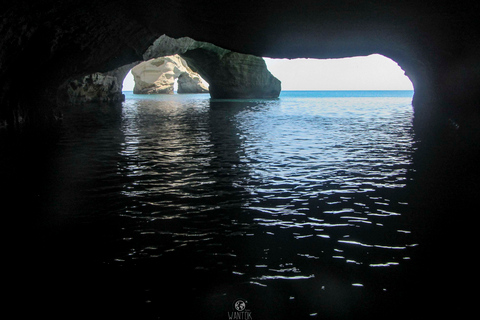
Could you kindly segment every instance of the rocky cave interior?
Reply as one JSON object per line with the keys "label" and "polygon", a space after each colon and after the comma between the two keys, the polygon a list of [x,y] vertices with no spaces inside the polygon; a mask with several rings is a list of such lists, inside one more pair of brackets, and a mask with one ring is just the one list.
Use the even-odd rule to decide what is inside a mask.
{"label": "rocky cave interior", "polygon": [[[429,189],[435,184],[452,191],[450,199],[424,199],[426,203],[432,203],[442,213],[454,213],[459,204],[471,208],[476,207],[478,169],[480,110],[480,3],[463,0],[453,1],[329,1],[241,1],[117,0],[95,1],[91,0],[39,1],[33,2],[20,0],[3,3],[0,22],[0,126],[2,131],[42,133],[45,127],[52,127],[61,119],[66,97],[61,92],[66,83],[98,73],[106,74],[122,69],[121,82],[134,63],[145,60],[155,41],[165,34],[174,39],[186,37],[231,51],[235,54],[277,58],[336,58],[367,55],[377,53],[390,58],[400,65],[414,84],[414,127],[424,146],[421,151],[432,156],[421,161],[427,174],[422,186]],[[183,55],[186,60],[209,60],[212,54],[198,48]],[[207,67],[211,67],[211,61],[194,65],[210,84],[211,92],[215,82],[208,78]],[[442,163],[431,170],[428,161],[433,158],[441,159]],[[451,146],[436,154],[436,146],[446,144],[446,136]],[[41,81],[27,82],[25,77],[46,75]],[[176,43],[170,43],[172,52],[182,51]],[[229,92],[220,92],[217,97],[227,97]],[[455,175],[454,181],[450,181],[452,167]]]}

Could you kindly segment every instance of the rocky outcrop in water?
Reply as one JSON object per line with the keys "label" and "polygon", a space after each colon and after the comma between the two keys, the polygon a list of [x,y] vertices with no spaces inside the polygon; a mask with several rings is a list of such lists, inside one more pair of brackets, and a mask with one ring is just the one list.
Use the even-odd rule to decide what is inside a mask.
{"label": "rocky outcrop in water", "polygon": [[132,69],[132,73],[135,81],[135,86],[133,92],[136,94],[173,94],[175,80],[178,79],[178,93],[204,93],[208,92],[208,88],[203,82],[200,76],[189,68],[186,62],[177,54],[172,56],[160,57],[139,64]]}

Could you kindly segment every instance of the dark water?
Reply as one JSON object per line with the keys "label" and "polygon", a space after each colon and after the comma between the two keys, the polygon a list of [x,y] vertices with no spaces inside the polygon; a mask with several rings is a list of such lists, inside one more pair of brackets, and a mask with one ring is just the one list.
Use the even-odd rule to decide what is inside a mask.
{"label": "dark water", "polygon": [[[456,268],[465,257],[458,240],[458,223],[447,221],[444,211],[455,215],[447,205],[459,200],[457,187],[437,174],[449,166],[449,158],[432,165],[430,153],[451,154],[443,147],[426,147],[413,129],[412,92],[354,93],[284,92],[279,100],[210,100],[208,95],[128,96],[122,106],[84,106],[66,113],[61,133],[33,141],[35,146],[13,144],[5,137],[2,174],[11,187],[4,196],[7,201],[17,201],[13,209],[4,208],[4,214],[21,217],[8,227],[13,230],[15,272],[18,285],[11,296],[34,313],[67,319],[76,316],[107,319],[229,319],[235,310],[233,304],[238,298],[246,302],[246,312],[237,315],[244,319],[359,318],[421,318],[438,312],[462,310],[459,299],[464,283]],[[449,177],[459,176],[460,165]]]}

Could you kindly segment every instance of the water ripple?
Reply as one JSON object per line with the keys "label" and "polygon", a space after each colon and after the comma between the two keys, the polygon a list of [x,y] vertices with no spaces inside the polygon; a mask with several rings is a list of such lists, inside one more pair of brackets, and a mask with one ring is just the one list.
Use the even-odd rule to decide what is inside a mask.
{"label": "water ripple", "polygon": [[91,206],[108,213],[118,227],[118,237],[105,264],[130,265],[146,263],[162,266],[179,261],[183,269],[193,273],[212,272],[216,275],[230,275],[239,281],[266,288],[276,281],[319,281],[323,286],[332,276],[327,265],[344,271],[349,286],[366,286],[376,281],[371,272],[397,268],[408,261],[417,243],[408,223],[409,203],[402,191],[407,183],[415,145],[411,126],[412,110],[409,98],[355,98],[287,99],[268,101],[215,102],[205,98],[186,98],[168,100],[142,99],[128,100],[124,103],[115,140],[105,138],[112,135],[111,129],[85,138],[65,138],[66,157],[76,164],[61,171],[80,173],[69,180],[80,184],[91,197]]}

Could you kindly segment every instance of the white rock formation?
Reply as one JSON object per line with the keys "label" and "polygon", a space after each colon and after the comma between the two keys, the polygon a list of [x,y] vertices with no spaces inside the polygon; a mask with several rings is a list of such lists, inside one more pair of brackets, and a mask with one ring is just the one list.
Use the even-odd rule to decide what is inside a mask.
{"label": "white rock formation", "polygon": [[179,79],[178,84],[178,93],[207,93],[208,89],[199,75],[190,69],[185,61],[178,55],[172,55],[153,59],[140,63],[131,70],[135,81],[135,86],[133,92],[136,94],[173,94],[175,79]]}

